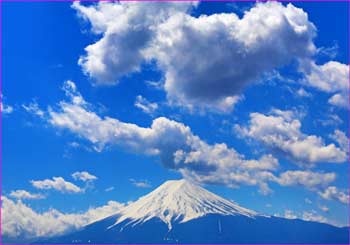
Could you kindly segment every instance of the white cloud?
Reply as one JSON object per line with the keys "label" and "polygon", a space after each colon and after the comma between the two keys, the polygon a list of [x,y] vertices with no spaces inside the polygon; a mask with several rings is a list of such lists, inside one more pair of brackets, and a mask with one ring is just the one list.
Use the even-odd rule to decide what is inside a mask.
{"label": "white cloud", "polygon": [[0,93],[0,105],[1,113],[4,114],[9,114],[13,112],[14,110],[15,109],[11,106],[4,103],[4,97],[2,93]]}
{"label": "white cloud", "polygon": [[330,138],[337,142],[339,146],[344,152],[348,152],[349,150],[349,142],[348,138],[345,133],[337,129],[336,129],[332,135],[330,135]]}
{"label": "white cloud", "polygon": [[8,114],[12,113],[14,109],[13,108],[12,106],[4,104],[5,103],[1,102],[0,103],[1,112],[4,114]]}
{"label": "white cloud", "polygon": [[155,3],[111,2],[103,2],[87,7],[82,5],[78,2],[74,2],[72,6],[76,9],[79,15],[90,22],[92,26],[92,31],[97,34],[103,34],[101,39],[85,48],[86,54],[79,59],[79,63],[87,74],[95,79],[97,84],[115,84],[123,76],[139,70],[141,64],[144,60],[144,50],[150,45],[158,24],[168,18],[176,12],[183,12],[192,6],[192,3],[165,3],[159,4]]}
{"label": "white cloud", "polygon": [[109,201],[106,205],[95,208],[90,208],[86,212],[80,213],[63,213],[55,209],[51,209],[42,213],[38,213],[22,202],[20,200],[16,202],[4,196],[2,198],[2,211],[1,209],[2,217],[2,235],[8,238],[21,238],[22,242],[26,240],[30,241],[30,239],[41,237],[49,237],[61,234],[69,231],[78,229],[81,227],[93,222],[109,216],[117,212],[124,205],[114,201]]}
{"label": "white cloud", "polygon": [[304,88],[301,88],[297,90],[296,93],[298,96],[303,97],[312,97],[311,93],[307,92]]}
{"label": "white cloud", "polygon": [[289,63],[295,59],[305,59],[317,52],[312,40],[316,34],[316,29],[304,11],[289,4],[285,6],[278,2],[258,3],[249,10],[245,12],[242,18],[233,13],[224,13],[194,17],[187,13],[193,4],[166,3],[162,4],[147,4],[118,2],[119,3],[101,3],[87,7],[75,2],[73,5],[80,15],[91,23],[93,32],[103,34],[101,39],[85,48],[87,55],[80,58],[79,62],[85,72],[95,79],[97,84],[114,84],[122,77],[139,70],[141,63],[156,59],[156,64],[164,73],[164,88],[167,93],[169,101],[177,105],[193,108],[209,108],[225,112],[230,111],[239,100],[241,91],[248,85],[261,78],[264,74]]}
{"label": "white cloud", "polygon": [[158,104],[157,103],[148,101],[147,99],[140,95],[139,94],[136,98],[134,105],[136,107],[142,110],[144,113],[149,114],[154,114],[158,108]]}
{"label": "white cloud", "polygon": [[81,145],[77,142],[72,142],[68,143],[69,146],[73,148],[79,148],[80,146]]}
{"label": "white cloud", "polygon": [[301,64],[301,70],[305,75],[303,82],[307,85],[315,88],[321,91],[333,94],[329,99],[328,102],[333,105],[345,108],[349,107],[348,106],[348,98],[349,66],[335,61],[330,61],[322,65],[318,65],[314,62],[309,60],[304,60]]}
{"label": "white cloud", "polygon": [[313,62],[309,60],[306,60],[303,68],[305,73],[307,74],[305,82],[310,86],[317,88],[322,91],[329,92],[345,91],[348,87],[348,75],[349,69],[347,65],[334,61],[330,61],[322,65],[318,65]]}
{"label": "white cloud", "polygon": [[307,171],[303,171],[297,170],[295,171],[289,171],[283,172],[280,176],[277,181],[280,185],[285,186],[303,186],[311,190],[318,190],[326,187],[337,178],[335,173],[322,173]]}
{"label": "white cloud", "polygon": [[14,198],[23,200],[24,199],[42,199],[47,198],[42,194],[34,194],[24,190],[15,190],[17,191],[12,191],[9,195],[9,196]]}
{"label": "white cloud", "polygon": [[53,177],[51,181],[51,179],[39,180],[32,180],[31,183],[35,188],[45,190],[53,189],[63,193],[79,193],[84,191],[84,190],[70,182],[66,181],[61,177]]}
{"label": "white cloud", "polygon": [[312,201],[308,198],[306,198],[304,199],[305,203],[310,204],[312,204]]}
{"label": "white cloud", "polygon": [[165,85],[161,82],[163,81],[156,81],[148,80],[144,82],[146,83],[146,85],[157,90],[165,89],[162,87]]}
{"label": "white cloud", "polygon": [[37,102],[35,101],[32,102],[28,104],[23,104],[22,107],[23,109],[29,113],[30,113],[37,116],[42,117],[44,116],[44,111],[40,109],[40,108]]}
{"label": "white cloud", "polygon": [[105,191],[108,192],[112,191],[116,188],[113,186],[106,188]]}
{"label": "white cloud", "polygon": [[81,171],[83,172],[76,172],[72,174],[73,179],[78,180],[80,180],[84,182],[92,181],[97,180],[97,177],[91,174],[86,171]]}
{"label": "white cloud", "polygon": [[136,180],[132,178],[130,179],[129,179],[132,184],[137,187],[142,188],[149,188],[153,186],[146,180]]}
{"label": "white cloud", "polygon": [[250,116],[249,126],[243,127],[236,125],[235,129],[243,136],[256,140],[260,142],[273,151],[282,155],[292,160],[301,166],[306,166],[311,167],[318,163],[328,162],[331,163],[342,163],[346,161],[346,152],[342,149],[337,147],[332,143],[327,145],[321,137],[314,135],[308,135],[302,132],[301,131],[301,123],[294,113],[287,111],[274,110],[268,116],[260,113],[251,113]]}
{"label": "white cloud", "polygon": [[345,93],[338,93],[329,98],[328,102],[333,105],[336,106],[346,108],[348,108],[349,103],[348,99],[349,99],[347,94]]}
{"label": "white cloud", "polygon": [[348,204],[350,199],[349,200],[349,195],[344,191],[339,190],[337,187],[333,186],[330,186],[323,191],[319,191],[318,194],[323,198],[327,200],[335,200],[345,204]]}
{"label": "white cloud", "polygon": [[328,207],[323,205],[319,205],[320,210],[322,210],[324,212],[329,212],[329,208]]}

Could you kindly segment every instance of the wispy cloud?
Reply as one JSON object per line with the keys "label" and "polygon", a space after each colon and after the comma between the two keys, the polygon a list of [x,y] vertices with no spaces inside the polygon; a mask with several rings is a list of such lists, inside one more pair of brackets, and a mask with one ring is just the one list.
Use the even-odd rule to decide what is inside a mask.
{"label": "wispy cloud", "polygon": [[44,111],[40,109],[40,108],[37,102],[35,101],[32,102],[28,104],[22,104],[22,108],[27,112],[34,115],[41,117],[45,116],[44,115]]}
{"label": "wispy cloud", "polygon": [[113,186],[111,186],[107,188],[106,187],[105,192],[109,192],[114,190],[116,188]]}
{"label": "wispy cloud", "polygon": [[157,103],[148,101],[147,99],[140,95],[139,94],[136,98],[134,105],[138,108],[142,110],[143,112],[147,114],[151,114],[151,115],[155,113],[156,112],[158,108],[158,104]]}
{"label": "wispy cloud", "polygon": [[146,180],[136,180],[132,178],[128,180],[135,186],[141,188],[149,188],[153,186]]}

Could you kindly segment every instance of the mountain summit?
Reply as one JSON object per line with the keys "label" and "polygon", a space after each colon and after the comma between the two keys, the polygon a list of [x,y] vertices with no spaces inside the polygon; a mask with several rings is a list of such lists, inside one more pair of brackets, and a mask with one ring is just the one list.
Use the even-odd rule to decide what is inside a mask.
{"label": "mountain summit", "polygon": [[150,193],[124,208],[118,212],[122,215],[117,220],[115,225],[119,224],[126,220],[134,224],[143,223],[153,218],[158,218],[167,224],[170,230],[172,227],[172,222],[177,222],[181,223],[210,214],[231,215],[243,215],[251,218],[257,214],[255,212],[241,207],[234,203],[214,194],[199,186],[189,181],[182,179],[184,180],[171,180],[166,182]]}
{"label": "mountain summit", "polygon": [[326,224],[295,219],[287,219],[279,217],[260,215],[214,194],[195,184],[186,180],[178,180],[176,181],[167,181],[152,192],[123,208],[113,215],[88,225],[77,231],[60,236],[41,240],[37,243],[52,243],[61,244],[76,243],[85,244],[90,243],[105,244],[109,243],[114,244],[162,244],[166,243],[201,244],[212,244],[275,243],[331,244],[349,244],[349,227],[341,228]]}

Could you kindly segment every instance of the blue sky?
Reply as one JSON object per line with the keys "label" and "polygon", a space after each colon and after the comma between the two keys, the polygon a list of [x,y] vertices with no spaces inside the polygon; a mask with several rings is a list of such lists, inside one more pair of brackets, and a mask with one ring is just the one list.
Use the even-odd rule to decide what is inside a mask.
{"label": "blue sky", "polygon": [[[14,205],[22,202],[38,214],[53,208],[65,213],[83,212],[89,208],[101,206],[112,200],[122,203],[135,200],[169,179],[190,178],[202,184],[211,191],[237,202],[242,206],[267,214],[310,219],[341,225],[347,224],[346,192],[348,180],[346,157],[347,110],[344,106],[348,77],[347,3],[304,3],[282,4],[224,3],[201,3],[196,6],[151,5],[142,7],[129,6],[136,14],[128,13],[126,5],[116,7],[108,3],[100,7],[66,3],[8,3],[3,3],[3,114],[3,142],[2,187],[3,195]],[[42,181],[60,177],[81,189],[75,192],[71,189]],[[262,24],[271,13],[291,19],[282,24],[272,18],[267,27]],[[98,178],[88,180],[74,179],[71,174],[85,171]],[[250,11],[257,19],[240,23],[231,20],[247,17],[243,11]],[[30,198],[12,194],[16,189],[43,196]],[[216,13],[228,13],[226,17],[208,18]],[[158,18],[142,17],[143,10],[150,16],[160,13]],[[64,109],[83,110],[80,118],[76,110],[69,113]],[[7,214],[10,235],[11,216]],[[179,142],[185,136],[190,142]],[[111,124],[105,117],[116,120]],[[84,49],[91,44],[90,52]],[[228,26],[223,24],[227,16]],[[237,38],[231,41],[229,34]],[[150,129],[154,119],[157,123]],[[196,21],[202,15],[202,22]],[[133,124],[132,129],[125,123]],[[175,159],[175,152],[180,160]]]}

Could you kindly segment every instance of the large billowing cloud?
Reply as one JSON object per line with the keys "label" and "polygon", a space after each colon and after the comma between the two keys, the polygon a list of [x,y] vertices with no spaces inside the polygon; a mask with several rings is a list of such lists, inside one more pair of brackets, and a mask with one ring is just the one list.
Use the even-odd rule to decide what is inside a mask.
{"label": "large billowing cloud", "polygon": [[[92,105],[85,101],[72,81],[67,81],[63,87],[69,99],[68,101],[62,101],[58,104],[58,108],[50,108],[45,117],[52,126],[70,131],[84,139],[90,141],[96,150],[101,151],[107,145],[117,146],[134,153],[150,155],[159,157],[164,167],[178,171],[184,176],[202,183],[226,185],[232,187],[238,187],[242,185],[258,186],[261,193],[266,194],[271,192],[267,183],[271,182],[286,186],[302,186],[313,191],[323,191],[337,176],[333,173],[322,173],[307,171],[289,171],[276,174],[280,167],[278,160],[270,154],[264,155],[257,159],[249,159],[224,143],[209,144],[193,133],[191,128],[179,122],[163,117],[156,118],[149,127],[141,127],[135,124],[123,122],[117,119],[108,117],[101,118],[96,112],[91,110]],[[283,116],[280,120],[293,119],[293,112],[274,110]],[[300,133],[297,126],[293,132]],[[286,137],[286,142],[290,141]]]}
{"label": "large billowing cloud", "polygon": [[223,111],[229,111],[240,98],[241,90],[260,78],[266,73],[289,63],[294,59],[306,59],[314,54],[316,49],[313,43],[316,27],[309,21],[306,13],[290,4],[285,6],[277,2],[258,3],[243,15],[242,19],[233,13],[206,15],[194,17],[187,13],[192,4],[167,3],[157,4],[123,3],[101,3],[87,7],[77,3],[72,4],[80,15],[91,23],[93,32],[103,34],[100,40],[86,48],[86,54],[79,61],[85,72],[95,79],[97,84],[113,84],[122,77],[140,69],[140,65],[151,60],[155,60],[159,68],[163,71],[165,78],[164,88],[171,102],[188,107],[214,108]]}
{"label": "large billowing cloud", "polygon": [[97,84],[113,84],[117,82],[119,78],[128,74],[139,70],[141,63],[145,60],[144,52],[149,46],[153,39],[157,30],[157,25],[167,19],[176,12],[185,12],[188,8],[192,6],[192,3],[144,3],[123,2],[119,3],[101,2],[88,8],[75,1],[72,6],[78,11],[79,15],[86,19],[91,23],[93,32],[97,34],[102,34],[102,38],[97,42],[86,47],[86,55],[80,58],[79,63],[83,68],[85,72],[95,79]]}
{"label": "large billowing cloud", "polygon": [[236,14],[215,14],[208,16],[193,17],[185,14],[179,14],[171,17],[168,21],[161,24],[157,33],[155,44],[150,55],[154,53],[161,67],[165,72],[165,86],[169,99],[176,102],[205,106],[207,103],[217,105],[230,98],[239,96],[243,88],[262,77],[264,73],[269,72],[290,62],[295,58],[307,57],[313,54],[315,48],[312,41],[315,34],[315,28],[308,20],[307,14],[291,5],[284,6],[278,3],[269,2],[257,5],[245,13],[241,20]]}
{"label": "large billowing cloud", "polygon": [[77,229],[93,222],[109,216],[117,212],[123,205],[123,204],[114,201],[110,201],[105,205],[100,207],[88,209],[86,212],[78,213],[63,213],[55,209],[51,209],[43,213],[39,213],[35,211],[21,201],[14,201],[2,195],[2,205],[1,209],[2,217],[1,221],[2,223],[2,236],[9,240],[18,241],[29,241],[34,238],[41,237],[49,237],[61,234],[73,230]]}
{"label": "large billowing cloud", "polygon": [[260,142],[268,148],[275,152],[280,153],[297,163],[298,165],[311,167],[318,163],[342,163],[346,161],[346,151],[332,143],[327,145],[321,137],[314,135],[307,135],[301,131],[301,122],[293,112],[287,111],[273,110],[270,114],[252,113],[250,115],[250,121],[246,127],[236,126],[236,130],[242,135]]}

